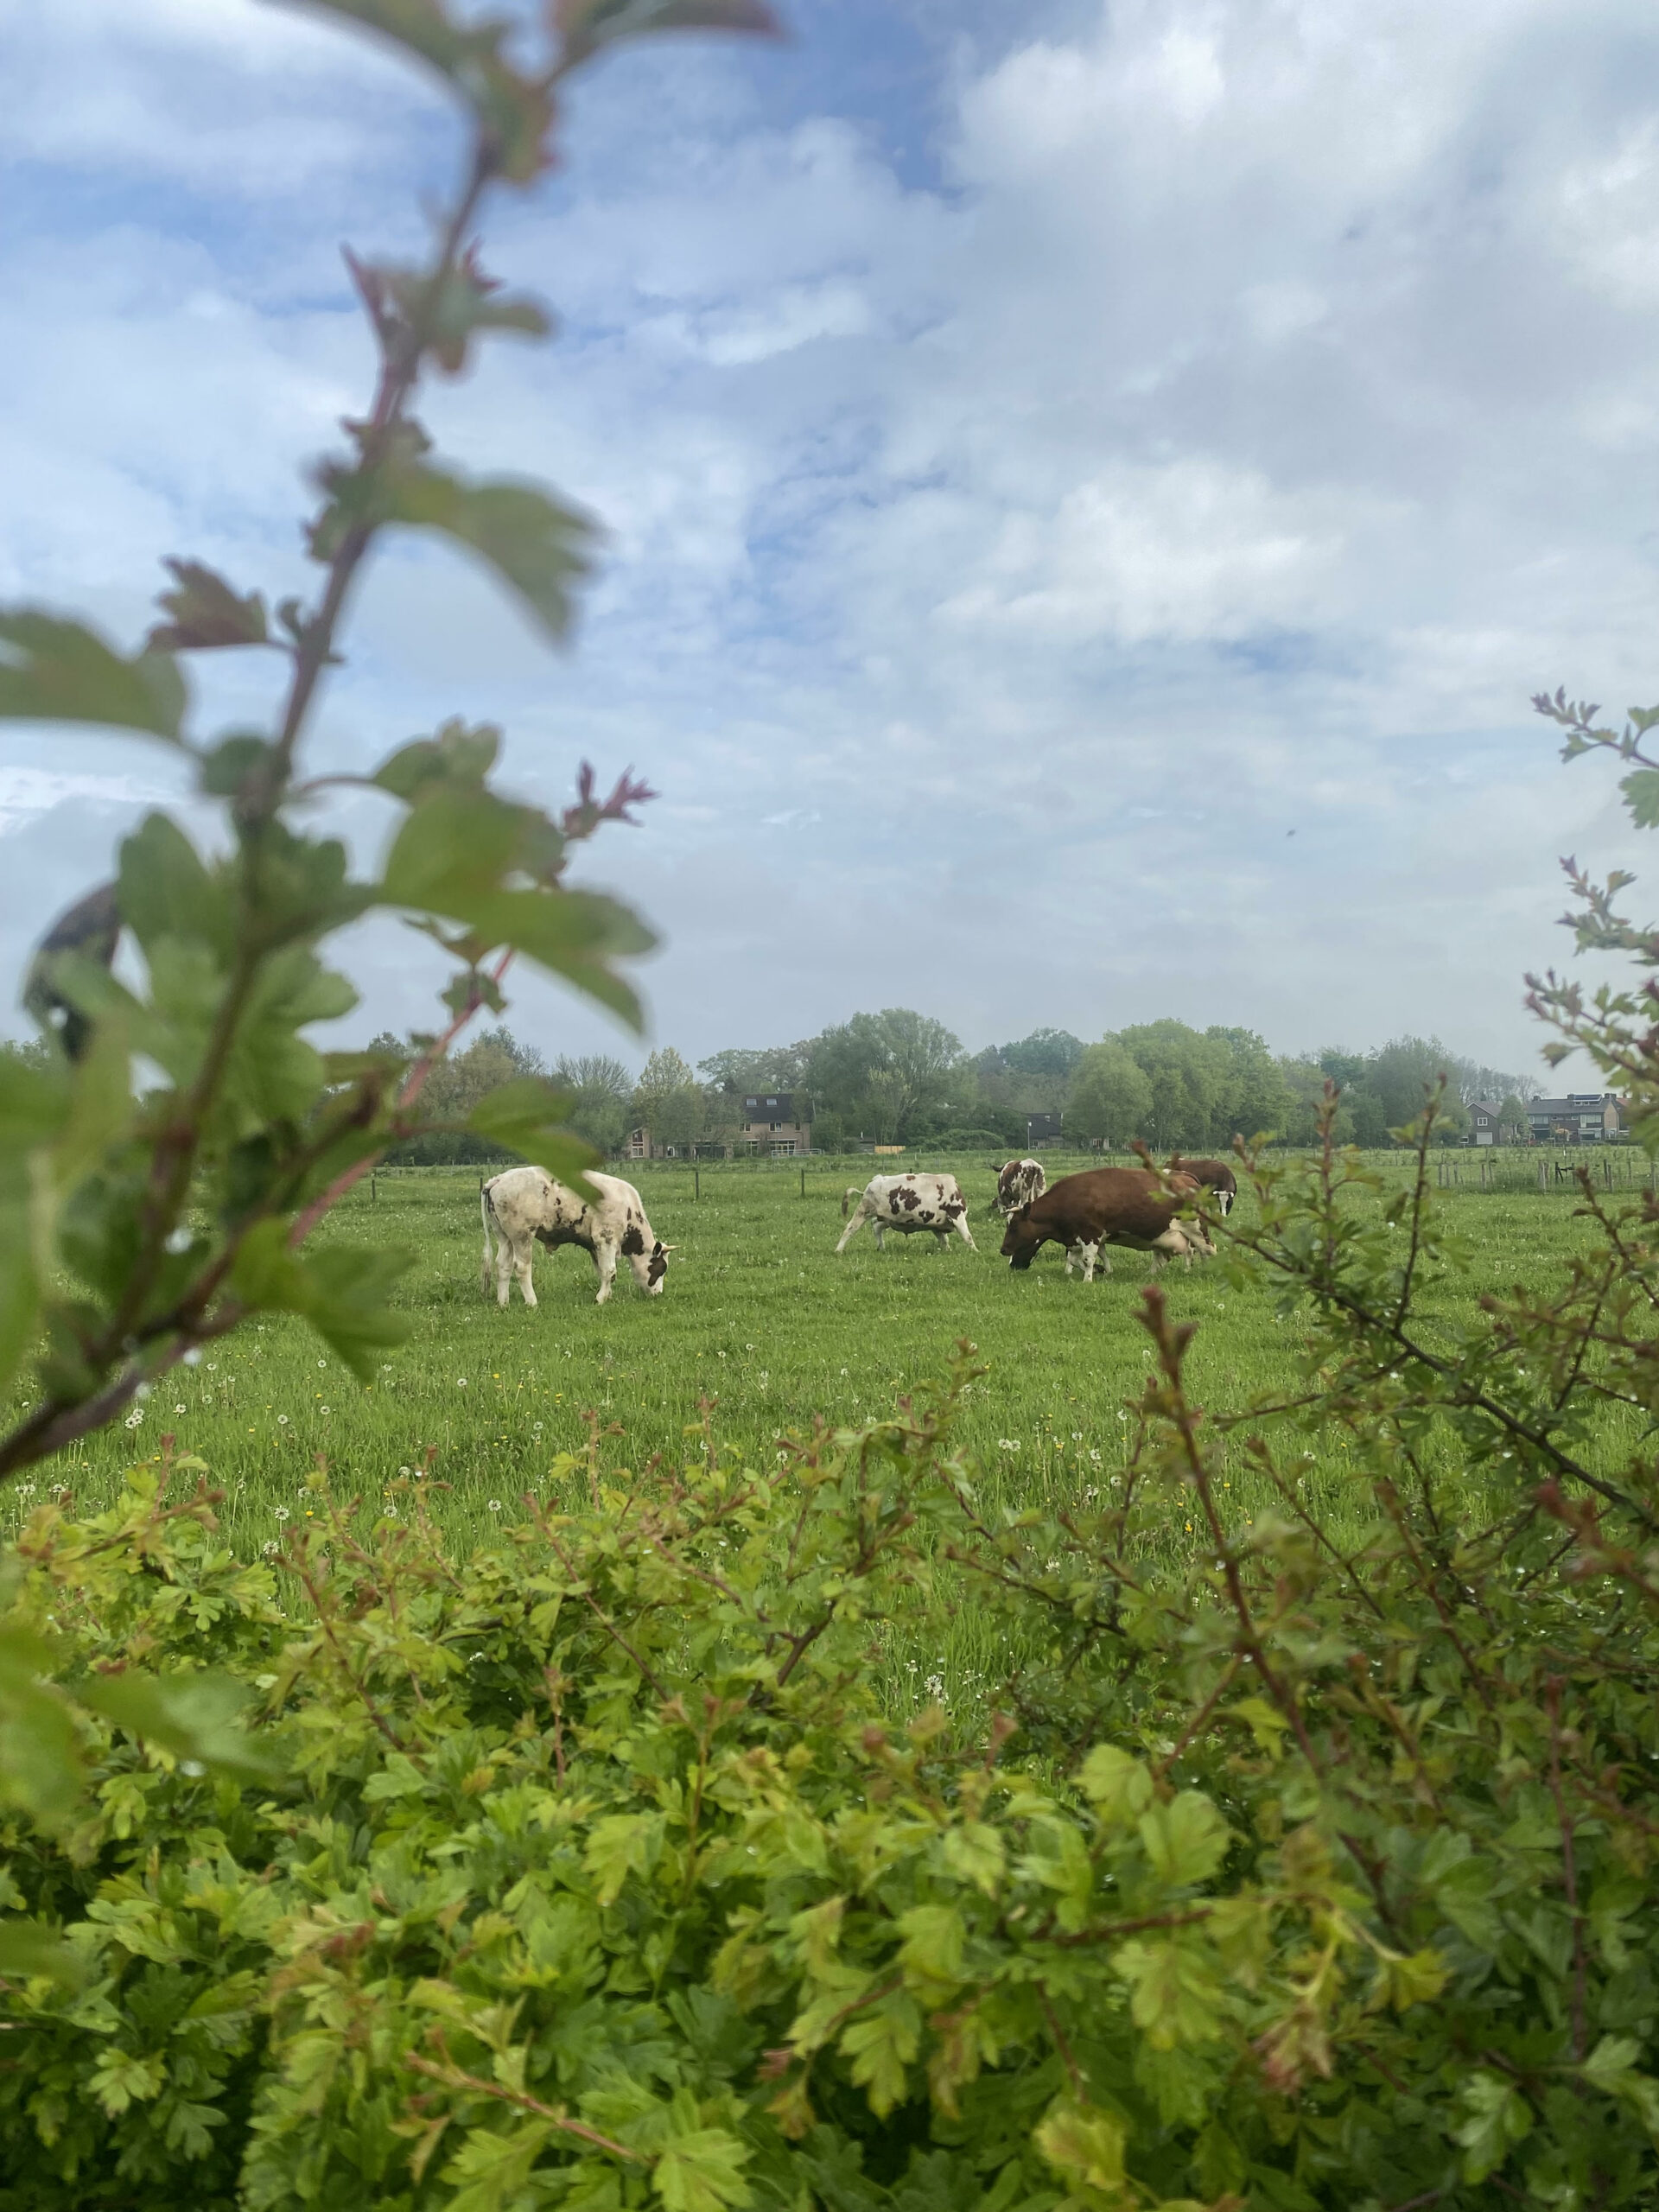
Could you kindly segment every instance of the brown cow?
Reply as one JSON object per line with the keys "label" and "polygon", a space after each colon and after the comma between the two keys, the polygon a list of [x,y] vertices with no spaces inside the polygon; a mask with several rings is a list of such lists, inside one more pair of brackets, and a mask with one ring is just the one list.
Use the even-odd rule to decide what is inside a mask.
{"label": "brown cow", "polygon": [[1058,1242],[1071,1255],[1083,1256],[1084,1281],[1092,1281],[1096,1258],[1105,1258],[1102,1248],[1114,1243],[1190,1261],[1195,1254],[1212,1257],[1214,1249],[1198,1221],[1175,1218],[1199,1185],[1185,1174],[1171,1178],[1173,1193],[1165,1192],[1157,1175],[1145,1169],[1106,1168],[1064,1178],[1012,1216],[1001,1249],[1016,1271],[1027,1270],[1045,1242]]}
{"label": "brown cow", "polygon": [[1188,1160],[1178,1152],[1172,1154],[1168,1165],[1169,1172],[1188,1177],[1213,1193],[1217,1212],[1224,1218],[1229,1213],[1236,1196],[1237,1185],[1234,1171],[1228,1163],[1217,1160]]}

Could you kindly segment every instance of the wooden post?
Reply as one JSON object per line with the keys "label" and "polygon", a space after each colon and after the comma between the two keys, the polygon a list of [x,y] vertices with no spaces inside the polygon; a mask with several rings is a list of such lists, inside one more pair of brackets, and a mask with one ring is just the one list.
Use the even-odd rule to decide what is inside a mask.
{"label": "wooden post", "polygon": [[804,1166],[800,1171],[800,1197],[804,1200],[806,1195],[805,1184],[805,1172]]}
{"label": "wooden post", "polygon": [[372,1205],[378,1203],[378,1178],[375,1173],[372,1171],[371,1182],[371,1192]]}
{"label": "wooden post", "polygon": [[700,1202],[700,1169],[694,1164],[694,1202]]}

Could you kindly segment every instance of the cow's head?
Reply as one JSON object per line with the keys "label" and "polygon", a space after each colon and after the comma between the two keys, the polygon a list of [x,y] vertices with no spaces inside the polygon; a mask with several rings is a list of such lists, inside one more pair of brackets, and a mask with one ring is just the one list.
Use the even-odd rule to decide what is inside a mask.
{"label": "cow's head", "polygon": [[1045,1238],[1032,1226],[1031,1205],[1028,1201],[1010,1217],[1001,1248],[1001,1255],[1008,1257],[1012,1269],[1021,1271],[1028,1270]]}
{"label": "cow's head", "polygon": [[647,1294],[661,1294],[667,1268],[668,1255],[674,1248],[658,1239],[653,1243],[648,1262],[646,1286]]}

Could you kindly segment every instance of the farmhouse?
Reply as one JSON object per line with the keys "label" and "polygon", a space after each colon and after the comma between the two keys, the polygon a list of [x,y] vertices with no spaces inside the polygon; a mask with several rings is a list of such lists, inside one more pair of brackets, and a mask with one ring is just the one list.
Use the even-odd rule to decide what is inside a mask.
{"label": "farmhouse", "polygon": [[1618,1139],[1626,1128],[1622,1103],[1615,1093],[1573,1094],[1565,1097],[1533,1099],[1525,1109],[1533,1141],[1560,1143],[1590,1143]]}
{"label": "farmhouse", "polygon": [[[1618,1140],[1627,1129],[1623,1102],[1612,1092],[1533,1099],[1523,1108],[1529,1141],[1554,1144],[1592,1143]],[[1477,1147],[1491,1146],[1500,1141],[1500,1107],[1491,1101],[1477,1101],[1470,1107],[1470,1141]]]}
{"label": "farmhouse", "polygon": [[786,1092],[747,1094],[742,1100],[743,1118],[739,1138],[740,1146],[750,1153],[784,1156],[810,1153],[811,1146],[811,1102],[804,1093]]}
{"label": "farmhouse", "polygon": [[1030,1112],[1027,1117],[1027,1142],[1029,1149],[1057,1144],[1061,1141],[1063,1116],[1060,1110]]}

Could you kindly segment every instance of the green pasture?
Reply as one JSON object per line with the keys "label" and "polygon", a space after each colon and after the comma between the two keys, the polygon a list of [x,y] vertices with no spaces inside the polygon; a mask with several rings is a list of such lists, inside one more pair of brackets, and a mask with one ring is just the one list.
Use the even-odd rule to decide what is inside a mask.
{"label": "green pasture", "polygon": [[[481,1297],[477,1171],[382,1172],[320,1234],[404,1245],[416,1255],[400,1293],[413,1332],[365,1389],[297,1323],[258,1324],[156,1387],[136,1421],[92,1438],[0,1500],[0,1532],[56,1483],[67,1483],[82,1505],[106,1497],[124,1465],[155,1456],[168,1433],[225,1491],[224,1525],[238,1550],[255,1554],[309,1506],[305,1478],[324,1459],[336,1491],[378,1510],[402,1473],[429,1470],[438,1516],[458,1534],[499,1528],[527,1490],[545,1490],[555,1459],[584,1443],[590,1414],[605,1425],[607,1463],[636,1468],[702,1447],[689,1433],[706,1398],[715,1438],[766,1461],[784,1429],[868,1419],[944,1366],[957,1339],[971,1338],[989,1370],[971,1397],[965,1433],[992,1494],[1008,1502],[1085,1497],[1118,1477],[1149,1351],[1133,1315],[1154,1262],[1120,1252],[1111,1278],[1085,1287],[1051,1246],[1024,1276],[999,1259],[992,1162],[983,1155],[905,1163],[951,1168],[967,1190],[978,1249],[892,1236],[880,1254],[867,1227],[837,1260],[841,1192],[874,1162],[821,1160],[635,1168],[654,1230],[677,1247],[661,1298],[646,1299],[623,1267],[611,1305],[595,1306],[594,1268],[582,1253],[537,1255],[537,1309]],[[1467,1247],[1469,1264],[1435,1294],[1447,1319],[1469,1310],[1483,1290],[1543,1285],[1584,1234],[1575,1191],[1532,1154],[1481,1162],[1466,1153],[1447,1158],[1442,1202]],[[1206,1403],[1230,1408],[1289,1382],[1294,1336],[1260,1285],[1236,1291],[1214,1263],[1161,1271],[1175,1316],[1198,1323],[1190,1374]],[[1340,1499],[1344,1446],[1335,1435],[1318,1447],[1306,1479]],[[1257,1505],[1255,1481],[1242,1465],[1228,1470],[1241,1516]],[[1646,1168],[1634,1154],[1599,1169],[1622,1184]],[[1404,1178],[1409,1161],[1396,1154],[1377,1162],[1391,1182]],[[1171,1501],[1171,1543],[1187,1538],[1179,1501]]]}

